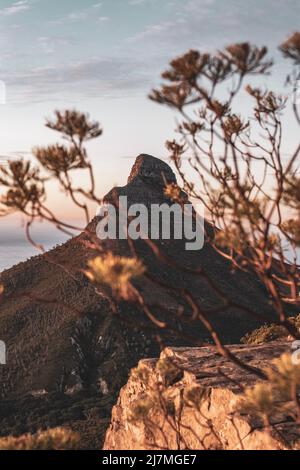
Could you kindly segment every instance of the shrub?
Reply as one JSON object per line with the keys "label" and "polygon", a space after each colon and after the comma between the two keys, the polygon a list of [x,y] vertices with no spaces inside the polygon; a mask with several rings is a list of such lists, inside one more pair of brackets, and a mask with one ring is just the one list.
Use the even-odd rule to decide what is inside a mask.
{"label": "shrub", "polygon": [[[267,325],[267,324],[251,332],[246,334],[240,341],[245,344],[255,345],[267,343],[278,339],[287,337],[288,334],[286,328],[279,325],[273,324]],[[300,314],[296,317],[288,319],[291,323],[299,329],[300,327]]]}
{"label": "shrub", "polygon": [[25,434],[19,437],[8,436],[0,439],[0,450],[66,450],[75,449],[79,440],[79,436],[71,431],[64,428],[56,428],[44,431],[40,431],[35,434]]}

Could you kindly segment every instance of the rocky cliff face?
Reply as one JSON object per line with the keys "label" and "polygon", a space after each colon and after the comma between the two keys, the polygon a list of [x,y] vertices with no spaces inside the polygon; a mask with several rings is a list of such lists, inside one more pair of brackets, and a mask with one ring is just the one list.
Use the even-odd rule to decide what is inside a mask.
{"label": "rocky cliff face", "polygon": [[[184,307],[181,296],[174,293],[174,289],[188,287],[205,308],[212,309],[222,306],[221,312],[211,318],[224,341],[230,343],[239,341],[242,335],[258,326],[261,322],[254,317],[245,316],[243,311],[223,305],[205,279],[160,263],[144,241],[136,242],[136,249],[151,275],[157,278],[162,284],[167,283],[173,287],[171,292],[146,280],[141,287],[151,308],[158,318],[166,321],[175,330],[182,329],[182,335],[160,331],[137,307],[119,302],[117,315],[112,312],[105,290],[97,292],[81,272],[87,266],[87,260],[96,255],[89,249],[90,235],[86,232],[44,255],[38,256],[1,273],[1,282],[6,287],[0,307],[0,324],[1,338],[7,345],[7,366],[0,366],[0,436],[14,430],[13,421],[7,420],[5,400],[22,400],[24,396],[42,390],[47,394],[56,393],[81,393],[87,391],[98,399],[102,396],[109,410],[107,395],[113,401],[121,386],[126,382],[129,370],[141,359],[159,354],[158,334],[164,346],[197,345],[210,340],[206,330],[201,323],[179,322],[175,313]],[[258,315],[262,313],[272,320],[273,312],[263,288],[257,279],[244,273],[232,272],[230,265],[207,244],[198,252],[185,251],[185,240],[158,240],[159,247],[171,259],[185,268],[203,267],[212,279],[227,295],[238,303],[252,308]],[[120,194],[128,196],[128,204],[141,202],[147,205],[154,203],[172,203],[164,194],[165,182],[176,182],[175,175],[167,164],[151,156],[142,155],[137,158],[126,186],[113,189],[104,199],[114,203]],[[102,247],[104,252],[108,250],[124,256],[133,256],[127,240],[107,240]],[[47,423],[39,410],[37,420],[23,413],[22,432],[35,431]],[[93,234],[98,221],[96,217],[87,227]],[[73,413],[69,413],[67,421],[72,421]],[[81,412],[82,421],[85,422],[85,413]],[[187,340],[192,335],[193,341]]]}
{"label": "rocky cliff face", "polygon": [[[244,387],[253,385],[257,380],[254,375],[238,368],[218,355],[214,349],[208,347],[204,348],[168,348],[161,353],[160,362],[153,359],[143,360],[131,375],[127,384],[122,389],[117,403],[112,410],[112,421],[106,435],[104,450],[136,450],[147,449],[151,450],[172,449],[229,450],[280,450],[293,448],[299,439],[299,426],[290,422],[288,415],[283,415],[274,420],[271,432],[264,428],[258,420],[250,415],[239,412],[237,405]],[[172,415],[176,417],[174,422],[166,418],[164,404],[152,406],[146,418],[143,417],[143,409],[146,405],[150,390],[155,390],[162,379],[158,364],[166,359],[176,363],[185,372],[165,385],[164,395],[175,404]],[[289,346],[287,342],[277,342],[259,346],[231,346],[230,350],[250,366],[269,367],[272,360],[286,352]],[[197,399],[201,403],[199,407],[192,406]],[[138,409],[138,419],[132,418]],[[189,402],[182,397],[189,396]]]}

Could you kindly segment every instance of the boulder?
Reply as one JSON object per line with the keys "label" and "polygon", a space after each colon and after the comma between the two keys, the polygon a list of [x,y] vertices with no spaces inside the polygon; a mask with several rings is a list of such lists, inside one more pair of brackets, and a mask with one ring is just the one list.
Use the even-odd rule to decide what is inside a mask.
{"label": "boulder", "polygon": [[[160,357],[160,361],[170,360],[184,373],[165,386],[163,393],[175,403],[174,416],[177,418],[173,421],[166,417],[164,405],[153,404],[145,418],[133,419],[135,411],[158,386],[162,379],[157,367],[157,359],[141,360],[137,369],[132,372],[127,384],[121,389],[117,404],[113,407],[110,427],[107,431],[104,446],[104,450],[156,450],[167,449],[176,450],[180,449],[207,450],[281,450],[293,448],[299,440],[299,427],[285,415],[273,420],[271,429],[266,429],[258,418],[241,412],[238,405],[244,388],[253,385],[257,380],[256,375],[240,368],[225,359],[216,352],[215,348],[205,347],[203,348],[165,348]],[[230,351],[249,366],[263,368],[269,366],[273,360],[290,349],[288,342],[276,342],[258,346],[238,345],[230,346]],[[190,396],[190,401],[200,394],[201,398],[199,407],[191,406],[190,402],[182,398]],[[191,390],[198,391],[189,394]]]}

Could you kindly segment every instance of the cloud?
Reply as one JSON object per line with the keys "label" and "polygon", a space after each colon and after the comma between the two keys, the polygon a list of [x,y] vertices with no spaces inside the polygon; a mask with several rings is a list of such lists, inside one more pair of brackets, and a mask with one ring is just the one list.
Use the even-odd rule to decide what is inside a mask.
{"label": "cloud", "polygon": [[104,23],[110,20],[110,17],[106,16],[100,16],[97,20],[97,22],[102,23]]}
{"label": "cloud", "polygon": [[[56,20],[52,20],[48,23],[55,25],[59,25],[67,23],[71,23],[85,20],[89,19],[93,19],[95,16],[95,10],[96,10],[103,6],[103,2],[99,2],[88,7],[80,10],[76,10],[71,12],[65,16],[57,19]],[[101,16],[98,20],[106,21],[108,20],[108,16]]]}
{"label": "cloud", "polygon": [[[213,28],[210,23],[218,20],[219,15],[215,7],[215,0],[186,0],[186,2],[173,1],[165,5],[165,12],[164,19],[158,22],[152,24],[148,24],[144,29],[127,38],[127,42],[133,46],[141,47],[141,43],[148,49],[149,53],[158,54],[163,48],[165,53],[170,56],[174,54],[181,53],[187,49],[201,47],[200,40],[205,37],[205,43],[207,35],[213,36],[212,41],[219,37],[219,33],[222,31],[221,27]],[[224,15],[224,11],[220,17],[225,22]],[[205,29],[205,34],[202,33]]]}
{"label": "cloud", "polygon": [[[18,74],[14,73],[5,77],[5,81],[9,90],[9,97],[11,101],[17,103],[22,102],[28,103],[48,101],[56,97],[67,99],[73,96],[80,97],[108,97],[112,98],[133,95],[145,94],[146,91],[150,89],[149,73],[142,62],[127,58],[121,58],[92,58],[88,60],[59,66],[55,65],[28,70]],[[42,37],[42,42],[47,39]]]}
{"label": "cloud", "polygon": [[68,15],[68,19],[71,21],[78,21],[86,19],[88,16],[88,15],[87,11],[80,11],[76,12],[72,12]]}
{"label": "cloud", "polygon": [[0,11],[0,15],[3,16],[10,16],[19,13],[23,11],[29,10],[31,7],[31,5],[29,1],[27,0],[21,0],[12,4],[11,6],[3,8]]}
{"label": "cloud", "polygon": [[144,30],[129,38],[128,37],[128,42],[134,42],[139,41],[142,39],[149,37],[151,38],[155,36],[160,35],[163,33],[171,31],[171,29],[176,27],[177,25],[177,21],[167,21],[155,24],[146,27]]}
{"label": "cloud", "polygon": [[[131,37],[126,38],[123,28],[116,30],[114,37],[104,48],[101,42],[106,58],[87,58],[90,50],[97,51],[97,44],[87,37],[85,42],[77,33],[77,28],[69,28],[75,38],[75,46],[82,42],[86,47],[69,47],[64,37],[65,29],[55,37],[54,28],[42,34],[36,44],[29,49],[14,47],[13,53],[19,53],[18,59],[6,61],[11,71],[6,77],[2,68],[1,77],[7,81],[8,89],[8,98],[23,97],[25,101],[40,100],[48,100],[50,96],[60,97],[69,96],[101,96],[144,95],[159,81],[160,72],[166,68],[169,60],[191,48],[196,48],[202,51],[219,49],[230,42],[249,40],[259,44],[278,43],[292,30],[296,30],[300,11],[300,0],[286,0],[284,4],[279,0],[254,0],[245,3],[242,9],[236,0],[184,0],[170,0],[163,2],[156,0],[127,0],[127,16],[121,18],[133,27]],[[110,11],[111,17],[105,16],[107,11],[101,9],[102,3],[91,2],[84,8],[73,11],[58,20],[62,23],[69,21],[69,25],[86,17],[85,23],[79,29],[94,28],[96,34],[112,17],[117,28],[118,18],[113,16],[115,12]],[[132,11],[128,4],[153,4],[153,10],[150,21],[145,14],[140,22],[129,23],[129,18]],[[30,70],[31,60],[34,51],[35,60],[42,51],[51,55],[45,59],[41,56],[42,63],[54,62],[52,66]],[[24,0],[13,4],[20,7],[35,3]],[[67,63],[69,57],[78,57],[80,61],[76,63]],[[276,6],[277,15],[270,15],[271,5]]]}
{"label": "cloud", "polygon": [[43,52],[48,53],[46,54],[54,53],[57,48],[59,48],[76,45],[76,43],[75,39],[73,37],[54,35],[50,36],[41,36],[37,38],[37,44],[42,48]]}
{"label": "cloud", "polygon": [[146,0],[129,0],[129,5],[133,6],[137,5],[141,5],[141,4],[145,3]]}
{"label": "cloud", "polygon": [[[158,54],[163,49],[168,56],[180,54],[191,48],[214,50],[233,42],[247,41],[274,46],[274,42],[279,43],[291,31],[300,29],[297,23],[300,12],[300,0],[287,0],[283,2],[279,0],[252,0],[244,3],[242,8],[238,0],[187,0],[183,2],[179,0],[174,0],[164,4],[164,17],[159,21],[148,25],[127,39],[127,43],[136,49],[146,48],[149,54]],[[276,10],[276,15],[271,13]]]}

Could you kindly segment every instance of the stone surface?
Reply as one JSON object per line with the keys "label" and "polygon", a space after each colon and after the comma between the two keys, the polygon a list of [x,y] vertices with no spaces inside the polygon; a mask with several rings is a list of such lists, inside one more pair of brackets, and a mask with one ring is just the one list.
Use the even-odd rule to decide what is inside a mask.
{"label": "stone surface", "polygon": [[[131,411],[136,401],[146,396],[147,389],[142,381],[137,378],[135,373],[131,375],[128,382],[121,390],[117,404],[113,407],[111,424],[107,432],[104,446],[105,450],[146,449],[199,449],[212,450],[216,449],[231,450],[279,450],[292,448],[294,443],[299,437],[299,428],[286,417],[282,417],[273,423],[273,428],[271,433],[264,429],[258,420],[248,415],[242,415],[237,411],[237,404],[242,392],[242,387],[253,385],[258,380],[255,375],[237,367],[223,358],[212,347],[204,348],[168,348],[162,353],[161,358],[170,358],[185,371],[183,378],[168,387],[168,394],[174,398],[174,402],[180,403],[183,391],[195,384],[202,386],[205,398],[199,411],[186,405],[178,406],[181,414],[180,425],[180,438],[159,408],[149,414],[146,425],[143,420],[131,422]],[[249,365],[259,367],[270,366],[271,361],[289,349],[288,342],[276,342],[271,344],[256,346],[230,346],[230,350]],[[139,368],[146,367],[150,374],[150,383],[158,379],[155,367],[157,360],[149,359],[140,362]]]}
{"label": "stone surface", "polygon": [[152,187],[156,185],[165,186],[165,182],[170,183],[176,183],[176,177],[168,164],[161,160],[146,154],[142,154],[138,156],[132,168],[130,175],[128,179],[128,184],[132,183],[137,184],[150,184]]}

